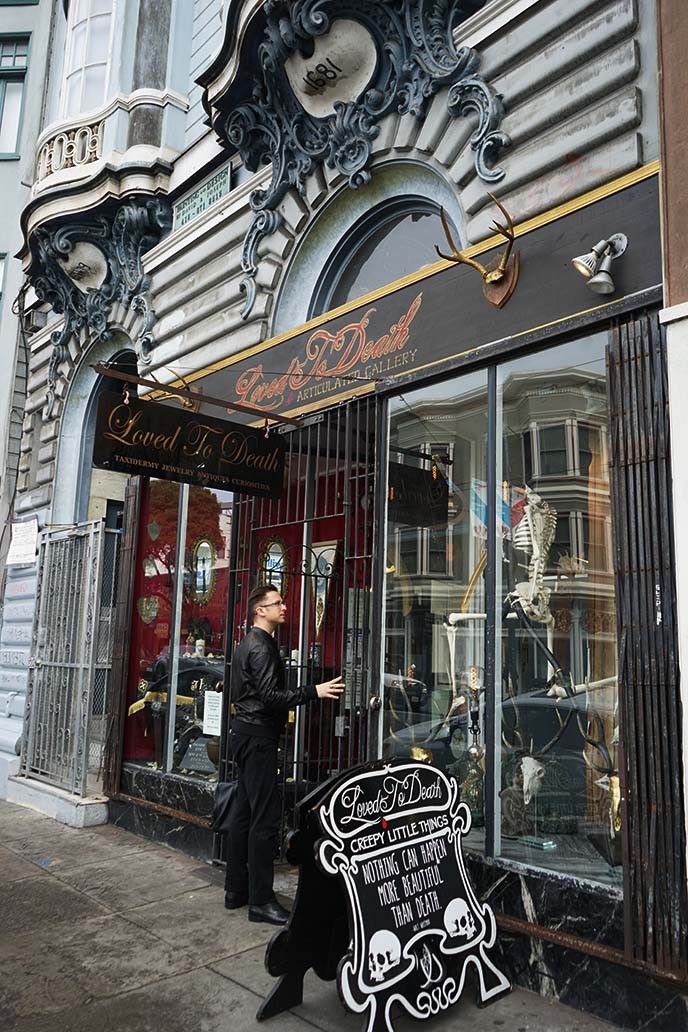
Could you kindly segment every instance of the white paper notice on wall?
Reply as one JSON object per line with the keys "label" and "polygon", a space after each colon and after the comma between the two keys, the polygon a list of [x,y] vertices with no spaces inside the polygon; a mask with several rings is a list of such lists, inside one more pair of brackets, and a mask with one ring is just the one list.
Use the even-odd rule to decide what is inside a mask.
{"label": "white paper notice on wall", "polygon": [[217,736],[221,735],[222,693],[213,691],[206,691],[204,694],[204,704],[203,733],[206,735]]}
{"label": "white paper notice on wall", "polygon": [[34,564],[36,557],[38,534],[38,520],[34,518],[27,521],[11,523],[11,538],[6,563],[8,565]]}

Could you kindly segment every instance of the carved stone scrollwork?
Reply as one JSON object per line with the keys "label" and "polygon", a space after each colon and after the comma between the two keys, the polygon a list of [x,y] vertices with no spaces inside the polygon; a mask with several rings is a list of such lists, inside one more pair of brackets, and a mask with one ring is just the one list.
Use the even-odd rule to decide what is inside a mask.
{"label": "carved stone scrollwork", "polygon": [[[448,111],[454,118],[476,113],[480,122],[471,139],[477,175],[491,183],[503,178],[504,171],[495,165],[499,154],[511,141],[499,128],[503,113],[502,100],[479,74],[480,56],[471,48],[456,49],[452,33],[456,23],[482,6],[482,0],[268,0],[265,6],[266,25],[257,52],[258,74],[253,78],[250,98],[246,96],[245,79],[217,102],[216,129],[239,152],[250,172],[271,164],[272,176],[268,186],[254,191],[250,201],[255,216],[244,245],[242,289],[246,296],[242,317],[250,315],[256,295],[257,252],[260,242],[280,224],[277,207],[291,187],[304,195],[308,176],[322,163],[344,175],[350,188],[359,188],[370,180],[372,151],[381,119],[393,112],[423,117],[429,101],[442,86],[449,85]],[[326,36],[339,32],[339,51],[346,56],[346,26],[352,38],[363,36],[361,59],[348,70],[325,56]],[[369,74],[354,97],[346,95],[347,86],[366,66],[366,40],[374,52]],[[313,93],[322,97],[314,107]],[[307,68],[309,54],[314,71]]]}
{"label": "carved stone scrollwork", "polygon": [[152,351],[154,346],[152,332],[157,320],[156,314],[149,302],[147,294],[140,293],[133,296],[130,303],[131,310],[143,317],[141,331],[134,344],[135,349],[139,363],[146,365],[150,364]]}
{"label": "carved stone scrollwork", "polygon": [[109,318],[114,303],[120,302],[145,317],[142,330],[136,344],[142,362],[149,361],[155,315],[147,300],[149,282],[142,269],[142,257],[172,227],[171,210],[167,200],[155,197],[142,200],[129,200],[112,212],[83,218],[78,222],[42,227],[33,233],[30,240],[32,261],[28,276],[38,298],[64,317],[63,326],[51,335],[53,348],[48,371],[47,418],[53,415],[59,366],[69,358],[68,342],[86,328],[92,342],[106,340],[110,337]]}
{"label": "carved stone scrollwork", "polygon": [[498,129],[504,114],[503,101],[480,76],[470,76],[451,87],[448,98],[448,110],[454,117],[465,116],[472,111],[478,115],[479,123],[471,138],[471,147],[476,152],[475,166],[479,176],[486,182],[495,182],[504,177],[504,170],[495,165],[500,152],[510,144],[510,138]]}

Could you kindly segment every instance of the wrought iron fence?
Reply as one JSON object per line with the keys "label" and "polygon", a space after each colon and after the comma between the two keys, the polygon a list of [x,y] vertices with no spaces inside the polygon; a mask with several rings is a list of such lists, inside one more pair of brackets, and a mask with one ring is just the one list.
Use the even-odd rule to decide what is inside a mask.
{"label": "wrought iron fence", "polygon": [[102,763],[107,727],[109,678],[112,659],[114,610],[117,582],[119,534],[98,521],[44,534],[41,541],[38,566],[36,610],[33,629],[21,765],[21,773],[82,796],[101,790]]}

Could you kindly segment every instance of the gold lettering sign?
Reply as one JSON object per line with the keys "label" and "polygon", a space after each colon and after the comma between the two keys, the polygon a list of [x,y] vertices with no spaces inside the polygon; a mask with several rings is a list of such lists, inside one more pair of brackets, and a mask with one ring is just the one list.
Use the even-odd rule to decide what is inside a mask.
{"label": "gold lettering sign", "polygon": [[411,325],[422,305],[423,295],[419,293],[399,320],[381,337],[371,340],[368,335],[368,327],[376,308],[370,307],[360,319],[354,320],[333,333],[326,325],[316,329],[307,340],[302,355],[293,357],[284,373],[269,379],[261,362],[241,372],[235,386],[236,398],[243,403],[268,411],[283,409],[287,392],[301,392],[326,380],[335,381],[343,376],[349,382],[355,381],[357,373],[363,380],[367,375],[365,371],[368,364],[404,352],[409,343]]}
{"label": "gold lettering sign", "polygon": [[154,477],[261,496],[279,497],[282,489],[285,451],[284,439],[274,434],[267,437],[262,431],[226,421],[181,411],[171,406],[132,399],[125,403],[120,395],[104,391],[99,402],[93,463],[100,468]]}

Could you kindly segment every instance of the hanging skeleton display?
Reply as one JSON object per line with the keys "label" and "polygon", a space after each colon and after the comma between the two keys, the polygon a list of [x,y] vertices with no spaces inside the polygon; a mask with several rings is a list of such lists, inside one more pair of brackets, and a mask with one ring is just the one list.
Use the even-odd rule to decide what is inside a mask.
{"label": "hanging skeleton display", "polygon": [[[518,696],[510,692],[515,720],[510,728],[511,742],[503,726],[502,741],[511,750],[522,755],[510,784],[501,792],[503,833],[509,836],[535,833],[534,805],[546,774],[543,758],[561,738],[574,717],[584,744],[582,755],[586,764],[602,776],[594,783],[609,792],[610,830],[612,840],[620,829],[620,803],[619,778],[606,743],[604,724],[600,716],[587,706],[584,716],[574,698],[593,689],[614,683],[615,677],[575,685],[569,673],[563,670],[554,653],[554,618],[550,606],[551,590],[545,586],[544,577],[557,526],[557,512],[537,493],[526,487],[523,517],[513,530],[512,541],[514,549],[525,553],[528,559],[528,580],[517,583],[505,600],[505,617],[512,613],[547,660],[550,674],[547,684],[547,696],[553,698],[558,727],[550,740],[535,748],[532,739],[527,753],[519,727]],[[544,624],[547,630],[547,645],[543,643],[537,632],[536,624]],[[585,745],[598,753],[601,761],[596,762],[587,755]],[[615,728],[612,746],[618,741],[618,729]]]}
{"label": "hanging skeleton display", "polygon": [[[513,717],[511,721],[503,713],[502,742],[515,761],[506,787],[500,792],[502,807],[502,831],[505,836],[537,835],[537,800],[547,776],[546,756],[561,739],[572,722],[576,724],[583,742],[583,760],[598,776],[594,783],[608,794],[609,835],[614,840],[621,828],[619,778],[605,736],[604,722],[589,705],[589,692],[615,683],[615,677],[575,684],[570,673],[561,666],[554,651],[555,620],[550,606],[551,590],[544,581],[557,526],[557,511],[539,494],[526,486],[522,517],[512,531],[511,543],[515,552],[526,556],[527,579],[518,580],[504,600],[503,616],[527,634],[548,665],[547,691],[557,723],[548,740],[526,744],[520,727],[519,696],[506,669],[505,690]],[[402,675],[395,682],[404,713],[390,700],[390,708],[398,726],[405,728],[404,738],[391,729],[392,738],[432,760],[432,752],[427,748],[467,713],[471,743],[462,744],[459,756],[450,741],[455,762],[448,769],[460,781],[462,798],[469,803],[475,819],[482,824],[485,748],[480,743],[480,697],[484,689],[477,676],[477,667],[461,670],[459,656],[463,630],[468,620],[485,619],[484,614],[469,612],[470,599],[485,568],[487,551],[482,556],[457,612],[449,612],[441,626],[447,645],[447,672],[450,692],[443,714],[430,722],[412,723],[412,710]],[[618,744],[617,718],[610,748]],[[585,708],[576,703],[576,696],[585,694]],[[542,640],[542,627],[546,628],[546,642]]]}
{"label": "hanging skeleton display", "polygon": [[529,620],[547,625],[548,631],[548,645],[551,649],[553,641],[554,620],[549,603],[551,591],[544,585],[544,576],[556,530],[557,512],[539,495],[526,486],[526,498],[523,516],[513,531],[512,542],[515,549],[525,552],[528,558],[528,580],[516,584],[514,590],[507,596],[507,600],[513,607],[518,606]]}

